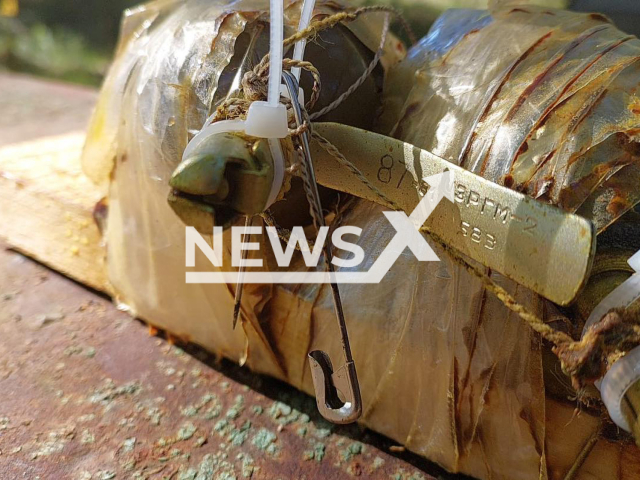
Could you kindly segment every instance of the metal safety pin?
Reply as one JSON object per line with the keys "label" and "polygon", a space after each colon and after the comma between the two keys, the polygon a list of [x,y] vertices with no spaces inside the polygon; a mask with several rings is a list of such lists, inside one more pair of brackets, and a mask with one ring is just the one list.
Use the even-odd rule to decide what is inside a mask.
{"label": "metal safety pin", "polygon": [[[232,328],[235,329],[240,312],[244,283],[245,265],[248,255],[248,249],[242,249],[242,254],[238,272],[238,278],[236,288],[234,301],[233,322]],[[245,216],[245,224],[243,236],[243,241],[248,239],[249,235],[249,229],[253,222],[253,216]]]}
{"label": "metal safety pin", "polygon": [[[344,365],[334,371],[330,357],[326,352],[318,350],[308,353],[318,409],[322,416],[333,423],[343,424],[355,422],[362,414],[362,402],[355,364],[353,359],[338,285],[332,281],[331,285],[335,310],[340,330],[341,340],[345,361]],[[317,184],[310,151],[308,130],[300,134],[300,149],[302,153],[303,161],[302,167],[309,184],[309,200],[320,215],[312,215],[317,230],[325,226]],[[298,96],[299,86],[295,77],[289,71],[284,71],[282,75],[291,99],[295,120],[299,128],[303,123],[303,108],[300,104]],[[322,249],[325,255],[325,262],[330,275],[334,275],[331,248],[326,242]]]}

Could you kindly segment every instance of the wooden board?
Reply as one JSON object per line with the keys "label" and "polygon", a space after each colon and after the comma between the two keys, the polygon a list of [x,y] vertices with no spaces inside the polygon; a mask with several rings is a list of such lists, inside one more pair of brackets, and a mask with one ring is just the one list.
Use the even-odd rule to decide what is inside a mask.
{"label": "wooden board", "polygon": [[92,213],[96,204],[104,195],[82,175],[79,160],[86,126],[97,98],[96,90],[58,82],[44,81],[23,75],[2,73],[0,77],[0,190],[0,237],[4,238],[15,248],[74,279],[93,288],[107,293],[111,291],[106,277],[105,266],[105,250]]}
{"label": "wooden board", "polygon": [[95,89],[59,82],[39,80],[29,76],[11,73],[0,73],[0,142],[0,146],[20,143],[30,140],[61,135],[76,131],[85,131],[91,112],[97,100],[97,93]]}
{"label": "wooden board", "polygon": [[107,293],[111,292],[106,274],[105,253],[100,232],[93,215],[95,206],[104,195],[82,173],[80,166],[80,154],[84,139],[82,131],[61,136],[45,138],[16,145],[0,147],[0,234],[15,248],[70,277],[97,290]]}

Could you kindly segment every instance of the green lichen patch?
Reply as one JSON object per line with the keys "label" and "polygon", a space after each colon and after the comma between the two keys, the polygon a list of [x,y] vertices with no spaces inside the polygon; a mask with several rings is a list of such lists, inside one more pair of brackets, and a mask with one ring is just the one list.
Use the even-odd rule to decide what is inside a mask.
{"label": "green lichen patch", "polygon": [[177,436],[177,440],[187,440],[192,438],[198,428],[191,422],[186,422],[188,423],[183,424],[179,430]]}
{"label": "green lichen patch", "polygon": [[331,433],[331,430],[327,428],[317,428],[313,433],[314,436],[318,438],[324,438],[328,437]]}
{"label": "green lichen patch", "polygon": [[197,470],[193,468],[183,469],[183,467],[182,466],[178,473],[177,480],[195,480],[196,476],[197,476],[198,472]]}
{"label": "green lichen patch", "polygon": [[254,436],[251,443],[258,448],[266,451],[275,441],[277,437],[274,433],[265,428],[261,428]]}
{"label": "green lichen patch", "polygon": [[49,432],[45,440],[37,445],[37,449],[31,456],[32,459],[53,455],[61,452],[69,441],[75,438],[75,427],[66,427],[61,429]]}
{"label": "green lichen patch", "polygon": [[82,431],[80,438],[80,442],[83,444],[91,444],[95,442],[95,435],[87,429],[86,429]]}
{"label": "green lichen patch", "polygon": [[257,469],[252,458],[246,454],[242,460],[242,468],[241,473],[244,478],[251,478]]}
{"label": "green lichen patch", "polygon": [[350,461],[354,457],[361,454],[364,449],[364,445],[360,442],[353,442],[346,448],[341,451],[341,455],[342,459],[346,462]]}
{"label": "green lichen patch", "polygon": [[397,471],[390,477],[394,480],[426,480],[426,479],[422,474],[418,473],[410,473],[412,474],[407,473],[404,469],[401,469]]}
{"label": "green lichen patch", "polygon": [[222,405],[218,403],[214,405],[207,408],[203,414],[203,417],[207,420],[211,420],[215,418],[219,417],[222,411]]}
{"label": "green lichen patch", "polygon": [[311,450],[306,450],[303,454],[303,458],[306,460],[311,460],[315,459],[316,461],[320,462],[324,459],[326,447],[323,443],[317,442]]}
{"label": "green lichen patch", "polygon": [[300,418],[300,412],[294,409],[290,406],[280,401],[275,401],[269,409],[268,412],[272,419],[276,422],[281,425],[287,425],[296,421]]}
{"label": "green lichen patch", "polygon": [[231,443],[233,445],[238,447],[243,445],[249,434],[249,431],[251,427],[251,423],[248,419],[239,429],[232,429],[227,438]]}
{"label": "green lichen patch", "polygon": [[63,354],[66,356],[80,355],[83,351],[83,347],[77,345],[73,345],[68,347],[64,349]]}
{"label": "green lichen patch", "polygon": [[215,468],[217,461],[215,457],[211,454],[207,454],[203,459],[199,465],[197,474],[195,480],[212,480],[215,472]]}
{"label": "green lichen patch", "polygon": [[160,425],[161,419],[163,415],[163,413],[159,408],[155,407],[151,407],[147,409],[145,413],[145,417],[151,424],[156,426]]}
{"label": "green lichen patch", "polygon": [[126,439],[123,443],[122,448],[124,452],[130,452],[134,450],[136,443],[137,439],[134,437],[133,437]]}
{"label": "green lichen patch", "polygon": [[244,409],[244,397],[241,395],[237,395],[234,401],[233,405],[226,413],[226,417],[230,419],[234,419],[238,418]]}
{"label": "green lichen patch", "polygon": [[138,382],[130,382],[120,386],[116,386],[114,382],[110,379],[108,379],[90,395],[88,399],[89,402],[95,404],[99,403],[103,405],[107,405],[114,400],[120,397],[137,395],[141,392],[142,388],[141,384]]}
{"label": "green lichen patch", "polygon": [[161,438],[155,443],[159,447],[167,447],[179,442],[188,440],[192,438],[196,432],[197,428],[194,424],[190,422],[185,422],[179,429],[177,433],[174,437],[165,438]]}
{"label": "green lichen patch", "polygon": [[183,416],[189,417],[193,417],[197,415],[201,410],[210,404],[214,404],[205,412],[205,418],[207,418],[207,415],[218,411],[217,415],[219,415],[219,411],[221,408],[220,402],[218,396],[212,393],[207,393],[195,404],[189,405],[185,407],[180,408],[180,411]]}
{"label": "green lichen patch", "polygon": [[264,410],[262,406],[258,405],[254,405],[251,409],[253,414],[257,415],[261,415],[262,414]]}
{"label": "green lichen patch", "polygon": [[213,428],[213,431],[219,434],[219,436],[224,436],[228,434],[234,427],[233,423],[231,423],[226,419],[222,419],[218,421],[217,421]]}
{"label": "green lichen patch", "polygon": [[376,470],[380,468],[384,465],[385,462],[384,459],[379,456],[376,456],[376,457],[372,463],[371,468],[374,470]]}
{"label": "green lichen patch", "polygon": [[188,417],[193,417],[197,415],[198,411],[198,410],[195,406],[191,405],[188,405],[190,406],[180,408],[180,412],[183,416]]}

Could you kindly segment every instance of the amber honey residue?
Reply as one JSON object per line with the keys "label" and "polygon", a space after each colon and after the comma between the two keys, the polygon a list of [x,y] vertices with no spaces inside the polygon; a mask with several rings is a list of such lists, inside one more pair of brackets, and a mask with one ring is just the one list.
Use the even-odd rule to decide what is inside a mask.
{"label": "amber honey residue", "polygon": [[587,16],[591,19],[598,21],[607,22],[605,23],[610,23],[610,20],[604,15],[597,13],[591,13]]}
{"label": "amber honey residue", "polygon": [[621,195],[616,194],[610,201],[607,207],[607,212],[616,218],[623,214],[626,211],[632,207],[626,198]]}

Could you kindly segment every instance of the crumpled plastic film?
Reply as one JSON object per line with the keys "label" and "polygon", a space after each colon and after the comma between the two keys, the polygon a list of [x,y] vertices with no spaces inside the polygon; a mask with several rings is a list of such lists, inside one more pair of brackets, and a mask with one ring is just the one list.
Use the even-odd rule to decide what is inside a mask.
{"label": "crumpled plastic film", "polygon": [[[106,81],[89,132],[83,160],[85,169],[97,183],[109,184],[109,213],[106,234],[109,276],[122,306],[160,327],[259,371],[282,379],[313,395],[313,389],[306,353],[318,347],[339,360],[341,347],[328,285],[245,285],[240,327],[232,331],[233,285],[185,284],[185,228],[167,203],[169,177],[179,162],[186,143],[216,105],[238,86],[235,81],[244,61],[234,57],[256,43],[250,61],[257,61],[267,50],[256,24],[267,13],[267,0],[216,1],[190,0],[152,2],[132,12],[125,22],[118,55]],[[446,467],[481,478],[510,479],[547,478],[547,471],[567,472],[591,431],[580,427],[565,444],[570,453],[546,460],[547,429],[540,339],[437,246],[432,245],[442,262],[419,263],[410,252],[404,252],[380,285],[340,285],[341,292],[364,403],[363,423]],[[419,72],[409,99],[396,134],[457,158],[466,123],[473,123],[475,109],[485,101],[476,77],[498,89],[492,74],[516,63],[492,52],[505,43],[489,39],[465,52],[467,39],[491,28],[504,39],[530,32],[533,38],[509,45],[504,54],[514,56],[540,35],[554,32],[568,40],[585,23],[562,12],[563,26],[549,25],[549,15],[536,11],[514,14],[531,25],[498,25],[504,20],[476,12],[465,33],[434,56],[420,50],[438,44],[440,36],[455,35],[456,28],[447,25],[447,18],[461,19],[459,12],[439,21],[441,32],[414,48],[403,67],[405,75],[428,61],[452,60],[431,85],[432,72],[425,64]],[[321,71],[324,96],[319,103],[331,101],[354,81],[339,75],[364,71],[379,41],[380,13],[319,36],[317,51],[326,52],[327,60]],[[383,208],[363,200],[340,198],[335,225],[353,225],[363,228],[359,243],[369,255],[359,269],[367,271],[395,232],[383,215]],[[382,86],[375,74],[330,118],[347,123],[369,119],[360,128],[371,128],[380,105],[361,100]],[[544,303],[535,295],[494,273],[493,278],[536,314],[543,315]],[[274,208],[300,218],[307,212],[307,203],[288,194]],[[260,240],[266,270],[278,269],[264,234]],[[300,3],[286,4],[285,24],[295,29]],[[392,38],[383,58],[385,69],[393,65],[400,50]],[[315,14],[329,14],[344,8],[334,2],[319,3]],[[212,271],[212,265],[198,252],[194,271]],[[224,235],[224,271],[230,268],[230,235]],[[458,83],[450,75],[463,68],[466,61],[478,69],[466,71]],[[305,269],[300,253],[295,253],[291,270]],[[616,179],[615,174],[589,188],[594,192]],[[607,25],[598,18],[584,20],[592,28]],[[402,84],[410,90],[412,79]],[[385,112],[384,121],[394,116]]]}
{"label": "crumpled plastic film", "polygon": [[[237,89],[237,71],[258,62],[268,50],[268,45],[258,35],[268,35],[268,28],[259,27],[257,20],[268,20],[269,0],[244,0],[232,2],[201,0],[175,1],[162,0],[145,4],[128,12],[125,17],[117,56],[103,87],[89,130],[83,156],[84,170],[98,184],[109,184],[109,211],[106,234],[109,275],[121,306],[180,337],[203,344],[213,351],[242,362],[246,360],[256,369],[286,379],[277,352],[260,323],[267,316],[264,312],[274,295],[274,286],[248,287],[245,295],[246,315],[250,320],[244,331],[231,329],[232,291],[225,285],[185,285],[184,226],[167,204],[170,175],[178,164],[188,140],[200,128],[217,103]],[[325,52],[325,65],[344,65],[341,71],[332,72],[333,82],[325,72],[320,103],[326,104],[355,80],[370,61],[379,41],[382,14],[375,14],[321,34],[307,50]],[[328,120],[347,121],[364,113],[371,125],[379,107],[373,104],[357,110],[352,107],[330,113]],[[285,35],[291,35],[298,23],[300,3],[290,2],[285,5]],[[398,41],[390,38],[383,59],[388,66],[398,59]],[[340,7],[334,2],[319,2],[314,15],[331,15]],[[240,64],[226,70],[234,56],[236,43],[240,44]],[[360,90],[381,89],[372,75]],[[211,269],[211,265],[197,259],[200,270]],[[250,44],[256,49],[246,59],[243,53]],[[360,91],[347,101],[358,102]],[[342,41],[342,51],[332,45]],[[346,51],[354,57],[345,60]],[[224,90],[217,89],[220,80]]]}
{"label": "crumpled plastic film", "polygon": [[[409,57],[423,58],[393,132],[394,136],[416,144],[491,180],[574,212],[586,204],[604,204],[602,186],[621,169],[638,184],[637,169],[631,167],[638,164],[638,132],[640,113],[637,86],[639,78],[640,40],[616,29],[603,15],[581,14],[532,6],[505,5],[499,2],[493,6],[490,18],[482,11],[449,11],[439,20],[425,42],[409,52]],[[580,210],[601,232],[640,201],[640,189],[624,190],[608,188],[606,205],[596,210]],[[459,23],[465,35],[450,33]]]}
{"label": "crumpled plastic film", "polygon": [[[539,453],[544,450],[544,398],[538,394],[544,389],[539,341],[530,329],[509,312],[496,298],[486,294],[479,280],[454,263],[438,245],[431,243],[441,262],[421,263],[408,251],[404,252],[379,285],[340,285],[354,356],[357,362],[364,403],[363,422],[452,471],[461,471],[479,478],[521,479],[546,477],[546,466]],[[387,244],[395,233],[381,213],[386,209],[358,200],[341,221],[345,224],[358,226],[364,230],[358,242],[368,253]],[[335,331],[330,291],[323,287],[314,306],[311,348],[324,348],[334,358],[339,358],[340,346]],[[494,273],[493,279],[509,290],[523,304],[542,316],[542,302],[537,296]],[[367,270],[375,260],[375,256],[357,268]],[[305,371],[305,381],[309,382],[309,373]]]}
{"label": "crumpled plastic film", "polygon": [[[386,81],[385,114],[377,129],[428,150],[489,179],[592,220],[601,233],[640,202],[640,152],[637,135],[640,111],[637,107],[637,88],[640,81],[640,41],[619,31],[601,14],[580,14],[527,5],[515,1],[491,2],[490,10],[449,10],[435,23],[428,36],[408,52],[407,59],[390,72]],[[503,478],[497,467],[502,462],[493,456],[493,447],[509,452],[537,444],[542,475],[562,479],[596,428],[587,415],[572,421],[572,435],[566,434],[557,417],[564,407],[554,401],[554,394],[547,393],[547,401],[538,393],[526,404],[531,411],[544,414],[529,417],[536,426],[544,423],[542,440],[535,434],[512,440],[511,446],[502,445],[499,436],[493,444],[480,440],[491,474]],[[613,442],[607,447],[596,447],[580,473],[598,478],[618,478],[618,472],[603,465],[618,465],[619,471],[635,471],[632,465],[621,466],[622,459],[605,452],[615,447]],[[545,380],[562,378],[553,371],[559,367],[545,360]],[[489,402],[483,414],[500,415],[500,408]],[[501,394],[513,391],[513,385],[503,382]],[[518,470],[505,478],[515,478],[525,470]],[[547,304],[544,317],[554,318]],[[517,435],[518,425],[514,422],[511,434]]]}

